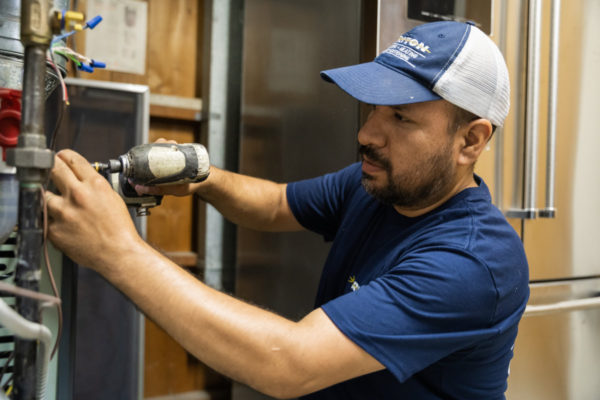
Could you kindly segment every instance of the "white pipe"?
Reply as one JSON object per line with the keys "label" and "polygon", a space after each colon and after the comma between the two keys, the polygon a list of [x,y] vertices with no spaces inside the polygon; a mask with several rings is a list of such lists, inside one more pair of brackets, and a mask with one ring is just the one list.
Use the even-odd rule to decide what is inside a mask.
{"label": "white pipe", "polygon": [[39,347],[40,357],[38,360],[38,371],[37,394],[37,398],[41,400],[45,399],[49,360],[50,356],[50,347],[52,335],[49,329],[44,325],[32,322],[24,318],[15,311],[2,300],[0,302],[0,324],[15,335],[22,339],[39,340]]}

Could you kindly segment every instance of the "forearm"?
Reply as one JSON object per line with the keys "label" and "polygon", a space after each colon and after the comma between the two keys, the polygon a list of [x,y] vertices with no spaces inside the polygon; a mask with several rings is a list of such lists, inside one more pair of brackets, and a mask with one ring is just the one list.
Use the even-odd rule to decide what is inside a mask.
{"label": "forearm", "polygon": [[315,349],[316,339],[310,333],[310,317],[298,324],[209,288],[146,245],[130,246],[133,250],[119,260],[118,268],[102,266],[107,278],[136,303],[147,315],[161,326],[176,340],[203,362],[225,375],[272,396],[286,397],[304,394],[325,386],[319,381],[323,374],[314,375],[310,370],[318,358],[318,354],[311,354]]}
{"label": "forearm", "polygon": [[[247,304],[209,288],[175,265],[152,248],[139,237],[123,202],[102,177],[77,153],[67,150],[58,153],[50,176],[62,195],[47,192],[45,196],[49,218],[48,237],[62,251],[79,264],[91,267],[104,276],[185,347],[208,365],[235,379],[273,396],[288,397],[300,395],[383,368],[381,364],[345,336],[319,308],[297,323]],[[237,183],[223,178],[228,185]]]}
{"label": "forearm", "polygon": [[286,184],[280,184],[270,181],[230,172],[211,166],[211,171],[209,177],[205,182],[192,186],[192,190],[202,198],[213,206],[230,221],[241,226],[262,231],[292,231],[301,230],[302,226],[298,223],[289,208],[286,195]]}

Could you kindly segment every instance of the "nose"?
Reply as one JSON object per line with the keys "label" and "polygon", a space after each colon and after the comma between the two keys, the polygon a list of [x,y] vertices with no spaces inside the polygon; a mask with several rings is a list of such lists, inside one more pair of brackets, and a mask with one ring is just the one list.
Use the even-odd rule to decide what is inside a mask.
{"label": "nose", "polygon": [[382,119],[382,112],[379,107],[375,107],[370,113],[366,121],[359,131],[358,136],[359,145],[370,146],[377,148],[383,148],[386,144],[386,137],[383,132]]}

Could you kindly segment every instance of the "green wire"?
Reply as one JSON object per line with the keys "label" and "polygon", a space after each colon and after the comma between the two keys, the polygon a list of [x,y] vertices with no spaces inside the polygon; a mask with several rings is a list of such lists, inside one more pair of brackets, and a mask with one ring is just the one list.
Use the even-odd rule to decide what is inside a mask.
{"label": "green wire", "polygon": [[81,65],[81,62],[75,57],[69,54],[67,54],[63,52],[54,50],[54,53],[62,56],[73,61],[78,67]]}

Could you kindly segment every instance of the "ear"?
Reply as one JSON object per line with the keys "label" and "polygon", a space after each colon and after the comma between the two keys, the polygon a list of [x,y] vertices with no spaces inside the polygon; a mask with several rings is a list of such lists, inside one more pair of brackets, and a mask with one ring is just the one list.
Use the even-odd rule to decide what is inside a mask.
{"label": "ear", "polygon": [[477,119],[472,121],[461,129],[459,134],[462,138],[458,161],[459,165],[474,165],[487,144],[492,134],[492,126],[490,121],[486,119]]}

